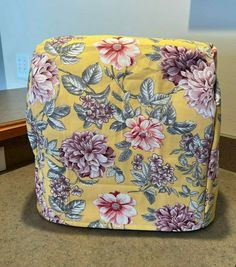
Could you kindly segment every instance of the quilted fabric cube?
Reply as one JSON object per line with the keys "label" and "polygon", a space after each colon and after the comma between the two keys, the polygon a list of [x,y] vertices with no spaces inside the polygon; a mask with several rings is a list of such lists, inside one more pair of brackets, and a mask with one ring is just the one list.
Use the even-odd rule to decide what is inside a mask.
{"label": "quilted fabric cube", "polygon": [[64,36],[45,40],[37,46],[33,55],[29,79],[26,116],[29,139],[35,156],[35,177],[38,212],[48,221],[61,224],[84,227],[118,229],[162,231],[191,231],[205,227],[214,220],[218,188],[217,172],[219,152],[218,148],[220,125],[220,93],[216,73],[216,49],[210,44],[195,41],[117,36]]}

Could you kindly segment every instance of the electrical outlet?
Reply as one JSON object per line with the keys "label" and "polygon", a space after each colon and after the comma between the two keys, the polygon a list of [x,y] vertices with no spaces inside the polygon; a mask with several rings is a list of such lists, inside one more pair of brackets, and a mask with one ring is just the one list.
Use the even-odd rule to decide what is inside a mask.
{"label": "electrical outlet", "polygon": [[28,78],[30,66],[30,59],[29,55],[25,54],[17,54],[16,57],[17,76],[17,78],[25,80],[29,79]]}

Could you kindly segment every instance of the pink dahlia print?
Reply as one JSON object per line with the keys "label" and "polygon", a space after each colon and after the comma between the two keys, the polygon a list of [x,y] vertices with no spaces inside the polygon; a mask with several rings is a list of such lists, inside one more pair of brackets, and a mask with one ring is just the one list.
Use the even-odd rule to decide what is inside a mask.
{"label": "pink dahlia print", "polygon": [[135,57],[139,55],[140,54],[140,50],[138,47],[135,39],[124,37],[115,37],[111,38],[107,38],[101,41],[94,44],[95,46],[99,51],[100,57],[103,63],[107,64],[111,64],[113,66],[118,70],[120,70],[124,67],[128,67],[134,64],[135,60]]}
{"label": "pink dahlia print", "polygon": [[190,70],[180,72],[184,78],[179,82],[179,86],[185,89],[185,97],[188,101],[189,106],[193,108],[201,115],[205,118],[213,118],[215,113],[216,106],[214,98],[215,73],[215,66],[213,61],[211,64],[209,64],[199,60],[196,65],[191,66]]}
{"label": "pink dahlia print", "polygon": [[136,201],[133,199],[127,194],[121,193],[116,191],[110,193],[102,194],[98,195],[98,199],[96,199],[93,203],[99,208],[100,214],[101,219],[107,223],[111,223],[117,226],[126,225],[130,223],[131,223],[131,218],[137,215],[137,212],[134,207],[136,205]]}
{"label": "pink dahlia print", "polygon": [[161,53],[163,57],[162,61],[161,62],[161,67],[163,74],[163,78],[173,82],[176,86],[183,77],[181,72],[183,71],[190,70],[190,69],[192,65],[196,65],[198,60],[200,59],[203,61],[205,60],[204,57],[203,53],[197,50],[195,51],[189,50],[183,47],[171,46],[165,46],[161,48]]}
{"label": "pink dahlia print", "polygon": [[73,170],[82,177],[86,177],[95,178],[102,177],[106,168],[113,165],[115,156],[112,148],[107,145],[107,138],[103,135],[99,134],[95,132],[83,131],[85,132],[76,132],[69,138],[65,139],[62,143],[60,150],[60,156],[63,162],[66,167]]}
{"label": "pink dahlia print", "polygon": [[212,180],[215,180],[218,174],[219,162],[219,151],[217,148],[216,150],[212,150],[210,157],[210,159],[208,169],[207,177]]}
{"label": "pink dahlia print", "polygon": [[195,221],[194,212],[184,205],[178,204],[171,206],[167,205],[157,210],[155,214],[156,220],[155,225],[157,226],[157,230],[169,232],[171,231],[175,232],[182,231],[187,231],[196,230],[200,228],[201,227],[200,223],[199,223]]}
{"label": "pink dahlia print", "polygon": [[48,58],[48,56],[44,54],[34,54],[32,60],[31,68],[32,76],[32,85],[29,91],[28,101],[30,104],[34,104],[36,100],[38,100],[42,103],[46,103],[45,102],[52,99],[55,95],[55,91],[54,87],[59,84],[58,71],[57,67],[55,63],[55,62]]}
{"label": "pink dahlia print", "polygon": [[163,127],[160,122],[156,119],[147,119],[143,116],[140,116],[129,119],[126,119],[126,126],[132,130],[124,134],[126,141],[131,143],[131,146],[147,151],[149,151],[155,148],[160,148],[160,146],[164,137],[163,131]]}

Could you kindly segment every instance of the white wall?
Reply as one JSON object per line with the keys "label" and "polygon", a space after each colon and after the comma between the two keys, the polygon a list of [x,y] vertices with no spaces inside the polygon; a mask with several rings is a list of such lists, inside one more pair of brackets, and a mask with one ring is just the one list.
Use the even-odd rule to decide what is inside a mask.
{"label": "white wall", "polygon": [[121,0],[119,1],[109,0],[42,0],[38,1],[26,0],[0,0],[0,27],[2,38],[2,46],[4,58],[7,88],[18,88],[26,85],[26,81],[17,79],[16,70],[15,57],[16,53],[22,53],[31,54],[36,44],[49,37],[67,34],[79,34],[83,35],[98,34],[111,34],[144,36],[194,39],[196,40],[212,42],[218,47],[219,53],[219,61],[218,68],[223,96],[223,112],[222,134],[236,137],[236,122],[235,118],[236,110],[236,45],[236,31],[229,32],[212,30],[202,31],[189,31],[189,26],[190,0]]}
{"label": "white wall", "polygon": [[[178,33],[180,37],[188,26],[189,0],[176,1],[156,0],[141,1],[135,0],[123,0],[118,1],[110,0],[41,0],[37,1],[27,0],[0,0],[0,24],[2,36],[2,43],[5,62],[6,79],[8,88],[16,88],[25,86],[26,82],[17,79],[15,58],[16,53],[31,54],[36,44],[48,37],[67,34],[113,34],[153,36],[172,36]],[[173,9],[163,8],[169,2],[175,2],[172,6]],[[178,11],[172,16],[169,14],[175,10]],[[168,23],[165,19],[168,18]]]}
{"label": "white wall", "polygon": [[2,88],[6,88],[5,72],[3,58],[2,50],[1,39],[1,31],[0,34],[0,91]]}

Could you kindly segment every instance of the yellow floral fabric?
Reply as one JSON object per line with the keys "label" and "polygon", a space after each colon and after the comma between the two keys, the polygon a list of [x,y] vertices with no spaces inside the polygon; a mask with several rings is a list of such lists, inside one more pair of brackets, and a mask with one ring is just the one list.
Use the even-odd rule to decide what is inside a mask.
{"label": "yellow floral fabric", "polygon": [[216,49],[210,44],[192,41],[182,40],[117,36],[64,36],[45,40],[37,46],[33,55],[30,73],[26,112],[28,135],[35,157],[35,173],[37,205],[40,214],[46,219],[52,222],[75,226],[99,228],[165,231],[192,231],[205,227],[214,219],[218,188],[217,172],[219,152],[218,148],[220,125],[220,93],[216,72]]}

